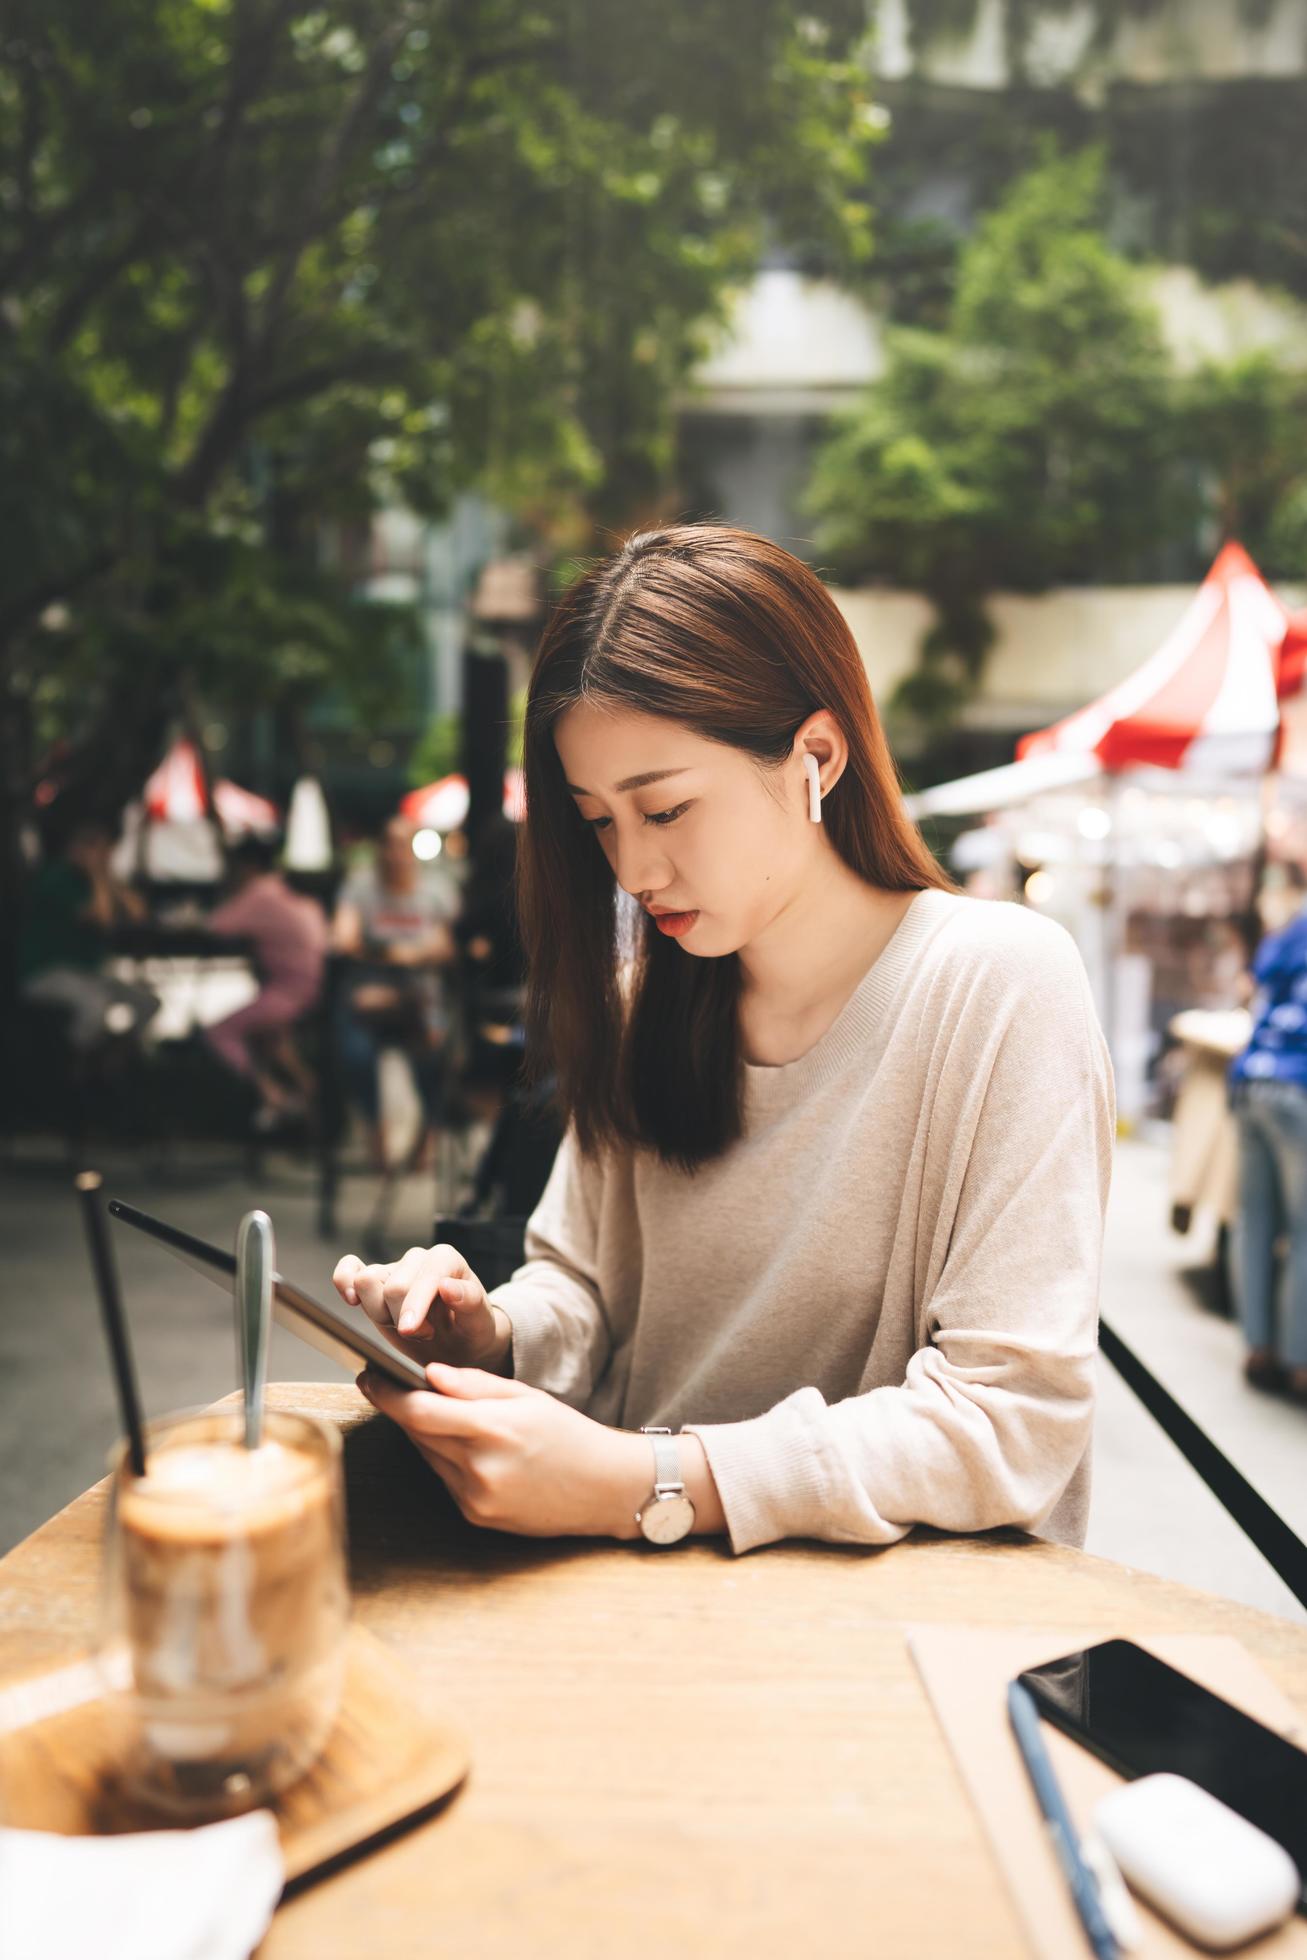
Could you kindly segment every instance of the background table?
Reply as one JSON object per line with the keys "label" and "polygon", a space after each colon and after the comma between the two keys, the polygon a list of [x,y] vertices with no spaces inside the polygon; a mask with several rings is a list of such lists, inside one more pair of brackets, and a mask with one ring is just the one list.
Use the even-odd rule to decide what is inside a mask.
{"label": "background table", "polygon": [[[267,1960],[436,1954],[459,1960],[616,1960],[662,1947],[683,1956],[897,1956],[1010,1960],[1025,1951],[1021,1931],[904,1641],[906,1622],[1017,1624],[1139,1635],[1168,1631],[1229,1633],[1242,1641],[1307,1717],[1307,1629],[1014,1532],[951,1539],[924,1532],[881,1552],[794,1542],[736,1558],[718,1541],[695,1541],[672,1551],[599,1541],[518,1539],[469,1528],[397,1430],[368,1410],[351,1386],[280,1385],[271,1397],[345,1426],[353,1585],[358,1619],[397,1650],[430,1699],[469,1734],[474,1769],[461,1795],[415,1830],[285,1902],[260,1953]],[[95,1627],[104,1490],[98,1485],[0,1561],[0,1677],[83,1650]]]}
{"label": "background table", "polygon": [[143,982],[154,989],[162,1005],[150,1025],[150,1042],[183,1040],[250,1003],[260,989],[252,942],[243,937],[215,935],[198,925],[168,926],[147,922],[120,923],[107,937],[108,953],[106,970],[119,979]]}

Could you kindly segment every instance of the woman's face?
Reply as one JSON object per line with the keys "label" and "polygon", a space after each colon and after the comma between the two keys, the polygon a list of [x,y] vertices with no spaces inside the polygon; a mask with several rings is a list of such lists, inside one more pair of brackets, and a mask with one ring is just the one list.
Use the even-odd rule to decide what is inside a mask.
{"label": "woman's face", "polygon": [[560,717],[555,730],[556,747],[579,814],[592,831],[620,886],[652,913],[670,915],[665,930],[691,954],[715,958],[747,947],[777,918],[798,888],[811,861],[816,827],[808,823],[806,780],[798,754],[767,775],[745,751],[707,740],[664,718],[579,703]]}

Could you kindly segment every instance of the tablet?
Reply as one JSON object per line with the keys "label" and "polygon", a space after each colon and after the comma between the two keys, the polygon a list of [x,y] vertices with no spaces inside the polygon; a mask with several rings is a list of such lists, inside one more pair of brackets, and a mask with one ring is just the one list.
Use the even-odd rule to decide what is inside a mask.
{"label": "tablet", "polygon": [[[273,1319],[354,1375],[363,1367],[373,1369],[405,1388],[430,1388],[423,1367],[389,1344],[366,1318],[353,1319],[340,1309],[319,1303],[278,1273],[273,1276]],[[120,1201],[110,1199],[107,1210],[114,1217],[157,1240],[181,1260],[230,1293],[235,1276],[236,1256]]]}

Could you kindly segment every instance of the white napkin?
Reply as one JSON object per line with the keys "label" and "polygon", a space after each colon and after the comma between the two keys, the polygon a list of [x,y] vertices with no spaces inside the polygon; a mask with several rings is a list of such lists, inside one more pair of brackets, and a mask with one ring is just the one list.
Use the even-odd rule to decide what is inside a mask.
{"label": "white napkin", "polygon": [[246,1960],[267,1930],[283,1884],[283,1866],[275,1818],[266,1808],[204,1827],[96,1837],[70,1837],[44,1832],[0,1828],[0,1953],[4,1960]]}

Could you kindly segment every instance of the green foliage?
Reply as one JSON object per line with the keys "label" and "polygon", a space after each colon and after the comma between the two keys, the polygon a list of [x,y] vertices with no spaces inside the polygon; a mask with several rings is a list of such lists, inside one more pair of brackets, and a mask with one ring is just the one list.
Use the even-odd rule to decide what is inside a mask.
{"label": "green foliage", "polygon": [[814,263],[845,271],[867,251],[866,156],[874,136],[856,52],[865,21],[852,0],[672,0],[652,13],[596,0],[322,0],[10,0],[0,32],[0,699],[12,735],[1,772],[13,815],[26,801],[38,746],[58,736],[84,779],[135,788],[171,714],[190,700],[295,706],[330,681],[366,717],[393,687],[416,627],[401,615],[353,605],[316,561],[322,519],[362,520],[381,493],[437,514],[461,487],[478,484],[544,533],[545,549],[584,549],[596,510],[612,523],[656,500],[666,471],[674,396],[726,285],[750,271],[766,236],[798,237]]}
{"label": "green foliage", "polygon": [[409,764],[409,780],[415,788],[440,780],[459,769],[461,762],[462,740],[462,716],[454,712],[445,712],[434,717],[412,751]]}
{"label": "green foliage", "polygon": [[524,758],[525,719],[527,696],[525,689],[511,698],[509,705],[509,724],[506,735],[505,759],[507,767],[522,767]]}
{"label": "green foliage", "polygon": [[[412,751],[409,764],[409,779],[414,787],[419,787],[459,771],[462,765],[463,722],[460,713],[446,712],[434,717]],[[509,706],[509,719],[505,744],[505,765],[510,768],[522,766],[526,696],[524,691],[512,697]]]}
{"label": "green foliage", "polygon": [[1090,151],[1045,162],[1019,180],[962,249],[945,327],[937,332],[901,329],[891,336],[888,373],[836,427],[820,455],[808,496],[822,550],[846,580],[881,580],[921,591],[933,602],[937,618],[892,706],[928,724],[950,720],[976,687],[992,637],[983,601],[993,590],[1036,591],[1058,584],[1127,582],[1151,576],[1160,555],[1194,576],[1217,541],[1236,536],[1271,577],[1301,578],[1307,569],[1307,380],[1260,356],[1180,375],[1171,364],[1136,270],[1111,250],[1099,229],[1103,189],[1102,156]]}
{"label": "green foliage", "polygon": [[1269,576],[1300,579],[1307,573],[1307,376],[1287,370],[1266,355],[1256,355],[1221,365],[1208,364],[1182,382],[1177,391],[1177,445],[1197,483],[1210,530],[1240,539]]}
{"label": "green foliage", "polygon": [[1128,579],[1137,573],[1141,543],[1167,533],[1177,522],[1167,365],[1157,323],[1136,286],[1137,275],[1107,247],[1097,227],[1102,190],[1101,159],[1090,153],[1046,162],[1021,181],[965,247],[946,331],[901,331],[891,338],[888,373],[839,425],[820,456],[808,498],[819,524],[818,547],[845,579],[878,579],[919,589],[934,601],[938,621],[922,647],[922,665],[895,706],[931,720],[946,717],[975,687],[991,637],[983,612],[984,594],[997,589],[1034,591],[1087,578]]}

